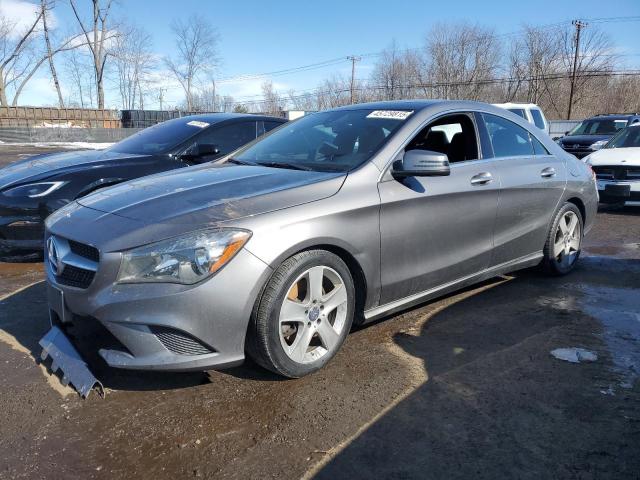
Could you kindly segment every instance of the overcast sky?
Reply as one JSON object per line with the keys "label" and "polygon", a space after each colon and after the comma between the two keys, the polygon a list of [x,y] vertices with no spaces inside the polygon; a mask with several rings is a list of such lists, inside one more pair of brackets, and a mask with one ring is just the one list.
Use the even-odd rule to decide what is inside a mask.
{"label": "overcast sky", "polygon": [[[508,0],[437,2],[421,0],[371,0],[358,2],[345,0],[301,1],[273,1],[119,0],[114,11],[115,17],[143,26],[153,37],[152,49],[159,57],[172,53],[174,46],[169,24],[173,18],[187,18],[193,14],[206,18],[216,27],[220,35],[219,52],[222,61],[217,74],[218,78],[277,71],[332,59],[345,58],[324,68],[271,77],[278,91],[311,89],[332,73],[350,75],[350,65],[345,57],[381,51],[395,38],[400,47],[419,47],[429,27],[438,22],[470,21],[494,28],[497,34],[508,34],[522,30],[522,24],[545,25],[579,18],[640,16],[640,0],[617,0],[606,3],[601,0],[537,0],[528,2]],[[629,68],[640,68],[639,22],[620,22],[599,23],[598,27],[609,33],[620,54]],[[21,96],[21,103],[33,105],[56,104],[56,95],[45,67]],[[261,93],[260,86],[265,78],[253,78],[249,80],[221,82],[218,87],[219,93],[232,95],[239,100]],[[75,28],[73,15],[67,0],[57,0],[54,27],[61,33]],[[30,6],[25,0],[0,0],[0,8],[5,15],[24,22],[29,18]],[[180,103],[183,93],[167,80],[166,106]],[[115,85],[107,84],[106,107],[113,108],[119,104]],[[366,78],[376,57],[370,57],[359,62],[357,77]],[[77,0],[79,5],[88,4],[89,0]],[[150,108],[158,106],[148,102]]]}

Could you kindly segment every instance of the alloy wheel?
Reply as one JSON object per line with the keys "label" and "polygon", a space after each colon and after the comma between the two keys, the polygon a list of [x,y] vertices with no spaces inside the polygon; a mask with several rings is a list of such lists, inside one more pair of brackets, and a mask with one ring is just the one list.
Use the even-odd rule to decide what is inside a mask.
{"label": "alloy wheel", "polygon": [[348,310],[348,294],[342,278],[334,269],[321,265],[312,267],[301,274],[290,286],[281,306],[279,318],[279,332],[281,344],[287,356],[292,360],[300,364],[314,362],[339,347],[341,335],[345,327]]}
{"label": "alloy wheel", "polygon": [[562,217],[558,223],[554,239],[553,254],[556,262],[564,268],[568,268],[576,262],[580,250],[581,242],[581,231],[580,222],[576,213],[572,211],[567,211]]}

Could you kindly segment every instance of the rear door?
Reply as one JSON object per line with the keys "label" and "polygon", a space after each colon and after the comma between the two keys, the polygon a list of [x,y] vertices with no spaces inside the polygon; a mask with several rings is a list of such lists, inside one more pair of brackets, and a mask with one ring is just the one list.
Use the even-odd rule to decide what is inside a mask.
{"label": "rear door", "polygon": [[428,125],[405,147],[405,151],[411,149],[423,149],[447,154],[451,163],[450,176],[412,177],[404,179],[387,178],[378,184],[381,200],[380,221],[381,245],[381,305],[458,280],[487,268],[491,259],[492,239],[500,185],[499,174],[492,159],[483,159],[479,149],[479,138],[472,113],[458,113],[443,116]]}
{"label": "rear door", "polygon": [[485,129],[490,139],[496,169],[499,173],[501,181],[501,189],[494,236],[494,249],[492,265],[497,265],[541,251],[544,246],[550,223],[566,184],[566,169],[564,163],[549,153],[540,141],[526,129],[502,117],[483,113],[477,116],[481,129]]}

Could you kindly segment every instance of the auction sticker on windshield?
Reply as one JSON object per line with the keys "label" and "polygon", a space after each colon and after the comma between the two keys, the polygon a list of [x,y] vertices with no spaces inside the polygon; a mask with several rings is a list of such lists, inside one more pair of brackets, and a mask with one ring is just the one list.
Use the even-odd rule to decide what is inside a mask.
{"label": "auction sticker on windshield", "polygon": [[410,116],[414,112],[412,111],[386,110],[376,110],[367,115],[367,118],[378,118],[391,119],[404,120]]}
{"label": "auction sticker on windshield", "polygon": [[186,124],[192,126],[193,126],[201,128],[205,128],[209,126],[210,124],[205,122],[199,121],[191,121]]}

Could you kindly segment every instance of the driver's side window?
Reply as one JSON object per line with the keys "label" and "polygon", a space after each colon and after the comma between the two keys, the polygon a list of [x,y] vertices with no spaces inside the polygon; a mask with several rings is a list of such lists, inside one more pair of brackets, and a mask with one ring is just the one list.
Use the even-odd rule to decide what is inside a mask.
{"label": "driver's side window", "polygon": [[405,151],[418,149],[431,151],[446,154],[450,163],[479,159],[478,148],[475,126],[469,115],[465,114],[455,114],[442,117],[431,123],[421,130],[411,141],[405,149]]}

